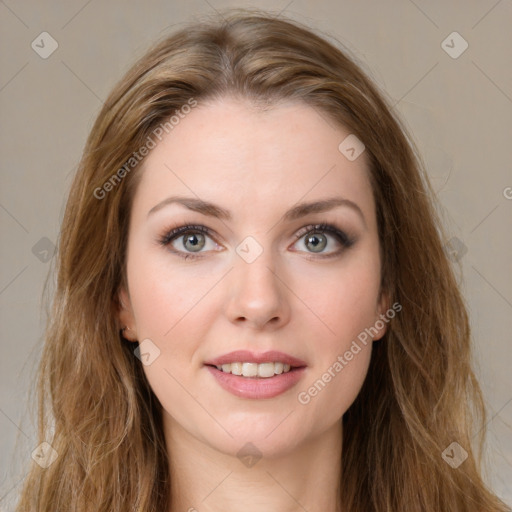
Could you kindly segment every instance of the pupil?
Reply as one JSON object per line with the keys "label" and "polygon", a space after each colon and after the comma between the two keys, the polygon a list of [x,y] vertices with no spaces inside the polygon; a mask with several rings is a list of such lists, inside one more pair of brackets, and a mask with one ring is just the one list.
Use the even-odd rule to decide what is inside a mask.
{"label": "pupil", "polygon": [[[200,242],[199,237],[202,237],[202,235],[198,235],[194,234],[190,234],[192,235],[187,236],[184,242],[185,247],[189,249],[196,250],[200,250],[204,244],[204,240],[202,244],[201,245],[201,240]],[[192,243],[191,247],[187,247],[187,243]]]}
{"label": "pupil", "polygon": [[316,253],[320,251],[324,248],[326,244],[325,237],[322,236],[324,235],[319,235],[325,240],[321,241],[318,235],[312,235],[308,237],[308,243],[312,243]]}

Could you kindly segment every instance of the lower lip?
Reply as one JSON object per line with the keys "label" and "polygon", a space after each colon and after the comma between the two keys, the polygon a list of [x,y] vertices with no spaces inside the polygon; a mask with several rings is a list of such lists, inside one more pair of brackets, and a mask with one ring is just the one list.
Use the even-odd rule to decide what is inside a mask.
{"label": "lower lip", "polygon": [[263,399],[272,398],[285,392],[291,388],[300,380],[304,373],[305,367],[298,368],[269,378],[255,378],[238,376],[230,373],[225,373],[212,366],[207,366],[208,369],[216,379],[220,386],[234,395],[239,397],[253,399]]}

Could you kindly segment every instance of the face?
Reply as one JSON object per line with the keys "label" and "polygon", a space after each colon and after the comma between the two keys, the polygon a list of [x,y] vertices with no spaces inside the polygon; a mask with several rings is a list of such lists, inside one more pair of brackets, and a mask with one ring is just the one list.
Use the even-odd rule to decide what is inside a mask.
{"label": "face", "polygon": [[[127,258],[128,287],[119,294],[124,307],[119,320],[130,328],[126,336],[140,343],[144,371],[154,392],[163,406],[166,432],[183,432],[219,451],[233,455],[247,442],[252,442],[268,458],[286,452],[340,424],[341,418],[358,394],[368,370],[372,339],[380,339],[386,330],[385,322],[379,321],[388,306],[379,289],[381,270],[375,208],[364,152],[352,162],[337,148],[350,132],[327,121],[315,109],[298,102],[283,103],[264,112],[251,107],[246,101],[227,98],[208,104],[199,104],[166,135],[145,159],[131,211]],[[169,198],[189,198],[177,203]],[[305,203],[319,203],[314,207],[303,207]],[[229,355],[242,350],[249,353]]]}

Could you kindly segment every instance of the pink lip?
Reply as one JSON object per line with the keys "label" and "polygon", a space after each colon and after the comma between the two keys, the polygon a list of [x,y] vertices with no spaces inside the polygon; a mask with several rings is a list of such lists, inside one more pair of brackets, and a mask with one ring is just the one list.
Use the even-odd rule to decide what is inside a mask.
{"label": "pink lip", "polygon": [[[229,373],[225,373],[215,367],[207,366],[207,368],[216,379],[222,388],[236,396],[243,398],[254,399],[265,399],[272,398],[281,394],[293,387],[301,378],[306,369],[305,367],[297,368],[286,373],[284,373],[267,378],[247,377],[237,376]],[[246,358],[245,362],[250,362]]]}
{"label": "pink lip", "polygon": [[251,362],[261,364],[259,363],[274,362],[281,362],[285,364],[289,364],[292,367],[304,367],[308,365],[305,362],[299,359],[279,351],[268,351],[264,353],[258,354],[245,350],[238,350],[223,355],[214,359],[207,361],[203,364],[217,366],[237,362]]}

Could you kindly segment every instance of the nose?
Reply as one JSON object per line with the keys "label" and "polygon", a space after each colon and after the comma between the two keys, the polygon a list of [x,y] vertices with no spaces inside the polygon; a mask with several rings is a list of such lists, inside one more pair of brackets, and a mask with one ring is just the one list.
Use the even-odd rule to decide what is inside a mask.
{"label": "nose", "polygon": [[276,267],[275,261],[270,251],[264,251],[257,259],[249,263],[239,256],[235,255],[233,270],[230,274],[228,297],[226,304],[226,314],[232,323],[243,323],[257,330],[266,329],[276,329],[282,327],[290,320],[290,290],[287,286],[286,277],[280,274]]}

